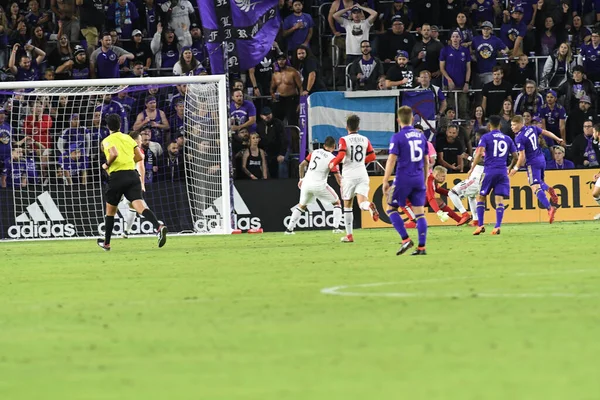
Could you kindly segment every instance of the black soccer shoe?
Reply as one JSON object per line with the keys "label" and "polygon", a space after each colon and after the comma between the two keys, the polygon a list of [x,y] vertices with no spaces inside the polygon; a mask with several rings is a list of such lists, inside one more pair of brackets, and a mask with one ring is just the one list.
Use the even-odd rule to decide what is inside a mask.
{"label": "black soccer shoe", "polygon": [[426,250],[424,249],[418,249],[414,251],[411,255],[411,256],[426,255],[427,255]]}
{"label": "black soccer shoe", "polygon": [[158,247],[160,248],[164,246],[167,240],[167,235],[168,231],[165,225],[161,225],[158,230]]}
{"label": "black soccer shoe", "polygon": [[97,245],[105,251],[110,251],[111,249],[110,244],[106,244],[104,243],[104,239],[97,239]]}
{"label": "black soccer shoe", "polygon": [[399,255],[405,254],[404,253],[414,246],[414,242],[411,240],[407,240],[409,241],[403,242],[401,248],[397,251],[396,255],[398,256]]}

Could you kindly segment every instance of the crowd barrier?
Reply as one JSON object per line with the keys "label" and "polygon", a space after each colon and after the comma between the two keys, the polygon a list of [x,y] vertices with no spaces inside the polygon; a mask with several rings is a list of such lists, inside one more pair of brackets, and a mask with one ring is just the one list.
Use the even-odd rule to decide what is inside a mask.
{"label": "crowd barrier", "polygon": [[[545,180],[548,185],[554,187],[560,199],[560,207],[557,212],[555,222],[568,221],[591,220],[596,214],[600,213],[600,206],[593,200],[591,192],[594,185],[593,176],[598,170],[576,170],[546,171]],[[528,184],[526,172],[518,172],[511,180],[510,198],[504,201],[506,210],[504,214],[504,223],[547,222],[548,218],[547,210],[541,209],[535,194]],[[387,205],[382,189],[383,176],[371,177],[370,184],[370,198],[380,210],[385,210]],[[380,212],[380,220],[376,222],[372,221],[368,212],[362,212],[362,228],[375,228],[392,227],[385,212]],[[488,225],[496,220],[494,196],[488,196],[486,204],[485,221]],[[430,207],[426,212],[426,218],[430,226],[450,226],[456,224],[450,219],[447,223],[442,223]],[[447,182],[440,186],[450,189],[456,184],[468,176],[465,174],[448,174]],[[447,203],[451,204],[445,196],[439,196]],[[466,199],[462,201],[468,210],[468,205]]]}

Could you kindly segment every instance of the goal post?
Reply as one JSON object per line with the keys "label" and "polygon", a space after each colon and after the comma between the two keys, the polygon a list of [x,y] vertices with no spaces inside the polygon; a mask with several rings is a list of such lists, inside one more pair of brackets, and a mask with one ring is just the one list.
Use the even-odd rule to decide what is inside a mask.
{"label": "goal post", "polygon": [[[0,240],[89,238],[102,236],[104,231],[105,194],[108,177],[101,168],[102,154],[99,143],[109,134],[104,122],[107,115],[115,113],[121,116],[123,133],[140,132],[145,158],[145,201],[172,233],[227,234],[232,232],[231,182],[226,76],[216,75],[54,81],[0,82]],[[137,214],[130,228],[133,235],[154,233],[150,223]],[[119,206],[114,232],[115,236],[122,233],[129,208],[125,199]]]}

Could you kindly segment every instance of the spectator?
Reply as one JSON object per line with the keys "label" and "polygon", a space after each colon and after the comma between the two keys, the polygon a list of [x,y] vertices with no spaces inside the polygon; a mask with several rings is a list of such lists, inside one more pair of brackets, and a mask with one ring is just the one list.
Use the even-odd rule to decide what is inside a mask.
{"label": "spectator", "polygon": [[568,43],[561,43],[556,53],[547,58],[543,68],[542,76],[540,82],[540,86],[546,88],[557,88],[573,76],[573,69],[577,64],[575,59],[573,58],[571,48]]}
{"label": "spectator", "polygon": [[501,117],[501,126],[500,128],[501,132],[509,136],[514,139],[515,135],[511,128],[511,121],[515,114],[514,115],[512,100],[508,99],[505,99],[502,104],[502,108],[499,114]]}
{"label": "spectator", "polygon": [[501,115],[503,104],[506,99],[512,102],[512,89],[510,83],[504,80],[503,79],[503,69],[499,66],[494,66],[492,71],[492,81],[488,83],[484,84],[482,92],[482,106],[486,116],[495,115]]}
{"label": "spectator", "polygon": [[184,171],[184,162],[183,153],[179,151],[179,148],[175,140],[167,145],[167,151],[164,153],[162,158],[159,157],[158,170],[156,174],[158,181],[162,181],[175,182],[183,180],[185,176]]}
{"label": "spectator", "polygon": [[10,158],[4,161],[4,170],[0,171],[0,187],[5,188],[8,186],[15,188],[21,188],[25,187],[30,183],[35,183],[38,179],[35,160],[31,157],[26,156],[23,148],[17,147],[12,149]]}
{"label": "spectator", "polygon": [[456,18],[456,27],[455,31],[459,33],[460,39],[460,45],[467,48],[471,48],[472,43],[473,39],[473,32],[467,24],[467,18],[465,13],[459,12]]}
{"label": "spectator", "polygon": [[128,51],[134,55],[133,61],[140,61],[142,64],[144,70],[147,71],[151,67],[153,54],[148,43],[144,42],[142,33],[138,28],[132,32],[132,39],[127,48]]}
{"label": "spectator", "polygon": [[119,36],[125,38],[131,37],[133,30],[139,28],[139,21],[140,17],[136,5],[132,2],[128,0],[117,0],[108,6],[105,20],[107,29],[116,31]]}
{"label": "spectator", "polygon": [[512,65],[510,73],[509,82],[515,87],[524,87],[527,80],[536,81],[536,75],[533,63],[530,63],[527,55],[522,54],[518,57],[518,61]]}
{"label": "spectator", "polygon": [[[440,87],[431,84],[431,73],[427,70],[422,70],[419,75],[418,82],[421,84],[415,89],[420,90],[428,90],[432,91],[434,95],[435,115],[443,116],[447,108],[447,102],[445,96]],[[430,129],[426,129],[426,135],[429,135],[431,132],[431,128],[435,128],[435,121],[424,121],[425,125]]]}
{"label": "spectator", "polygon": [[[333,41],[333,45],[340,50],[343,55],[344,60],[345,58],[346,42],[345,36],[346,30],[341,22],[334,18],[334,14],[341,11],[340,17],[344,19],[348,20],[350,16],[349,10],[354,6],[354,0],[334,0],[330,7],[328,18],[328,23],[332,33],[334,36]],[[336,54],[332,56],[336,63],[338,58]]]}
{"label": "spectator", "polygon": [[363,40],[360,45],[363,57],[355,61],[350,65],[348,73],[354,90],[377,90],[378,80],[384,73],[383,63],[377,58],[371,57],[371,48],[369,40]]}
{"label": "spectator", "polygon": [[411,2],[411,8],[413,11],[416,26],[419,26],[429,22],[433,24],[438,24],[440,17],[440,2],[431,0],[425,0],[421,1]]}
{"label": "spectator", "polygon": [[242,158],[242,170],[247,177],[253,180],[263,179],[267,179],[267,165],[265,151],[259,148],[258,145],[260,138],[259,133],[251,133],[249,141],[249,147],[243,151]]}
{"label": "spectator", "polygon": [[[384,29],[387,30],[391,27],[393,30],[394,22],[401,22],[406,31],[411,31],[413,27],[413,17],[412,12],[409,7],[405,5],[405,0],[394,0],[391,6],[391,8],[386,11],[383,18],[384,22]],[[412,50],[412,46],[410,49],[406,49],[406,51]],[[393,51],[392,55],[396,53]]]}
{"label": "spectator", "polygon": [[[480,105],[475,107],[473,111],[472,118],[470,121],[470,131],[468,137],[475,139],[475,133],[481,129],[486,129],[487,125],[487,118],[486,120],[483,107]],[[471,147],[472,141],[468,139],[468,143],[466,146],[468,155],[473,153]],[[497,116],[497,113],[492,114]],[[474,144],[477,145],[477,143]]]}
{"label": "spectator", "polygon": [[481,24],[482,30],[482,35],[474,37],[472,44],[474,50],[474,54],[476,58],[476,79],[474,84],[477,88],[482,87],[491,82],[493,78],[492,76],[497,63],[497,55],[500,51],[505,56],[508,52],[508,47],[498,38],[492,35],[493,29],[493,23],[486,21]]}
{"label": "spectator", "polygon": [[[192,22],[195,21],[194,9],[191,2],[187,0],[171,0],[162,3],[160,6],[165,15],[165,20],[169,28],[173,29],[177,38],[181,38],[189,34],[188,30]],[[191,45],[191,40],[185,45]]]}
{"label": "spectator", "polygon": [[143,32],[145,37],[153,37],[157,30],[157,25],[159,22],[161,10],[160,11],[154,0],[144,0],[138,2],[138,13],[140,16],[140,25],[139,29]]}
{"label": "spectator", "polygon": [[75,0],[51,0],[51,11],[55,14],[57,19],[62,25],[62,32],[66,34],[72,42],[76,42],[79,40],[80,28],[79,21],[76,16],[76,11]]}
{"label": "spectator", "polygon": [[35,26],[33,29],[33,33],[31,39],[28,43],[35,47],[39,48],[48,54],[48,38],[51,36],[45,32],[42,26]]}
{"label": "spectator", "polygon": [[64,177],[67,185],[79,184],[84,185],[87,183],[87,171],[90,167],[88,158],[82,154],[81,148],[76,144],[71,144],[69,147],[69,152],[61,157],[59,163],[60,166],[63,170]]}
{"label": "spectator", "polygon": [[112,46],[112,38],[109,32],[103,32],[101,40],[101,47],[95,50],[90,57],[90,74],[93,79],[100,78],[118,78],[120,75],[119,70],[119,66],[125,64],[127,60],[132,60],[134,55],[117,46]]}
{"label": "spectator", "polygon": [[[192,42],[191,37],[186,24],[184,31],[185,32],[176,42],[175,30],[168,27],[163,30],[162,24],[159,23],[157,27],[157,31],[152,40],[150,47],[155,56],[155,66],[163,71],[160,72],[167,75],[172,72],[172,69],[179,59],[181,48],[186,46],[190,46]],[[169,73],[166,72],[168,69]]]}
{"label": "spectator", "polygon": [[255,97],[269,95],[271,82],[273,73],[273,65],[276,59],[278,53],[284,54],[279,52],[277,42],[274,42],[270,52],[266,55],[260,63],[254,67],[249,69],[248,73],[253,89],[253,93]]}
{"label": "spectator", "polygon": [[500,7],[497,2],[495,2],[492,0],[469,0],[468,4],[470,8],[471,15],[471,19],[475,25],[483,26],[483,23],[487,21],[494,21],[495,17],[495,14],[500,13]]}
{"label": "spectator", "polygon": [[152,140],[161,144],[170,143],[170,138],[165,137],[165,132],[171,128],[165,112],[157,108],[157,99],[152,96],[148,96],[145,100],[146,107],[145,110],[138,114],[135,122],[133,126],[133,130],[138,130],[143,126],[150,126],[152,133],[151,138]]}
{"label": "spectator", "polygon": [[24,15],[20,11],[18,2],[11,2],[10,4],[9,11],[7,19],[8,25],[7,25],[9,32],[15,31],[19,29],[20,22],[24,23],[20,26],[25,26],[26,31],[26,26],[25,19]]}
{"label": "spectator", "polygon": [[104,95],[102,104],[96,106],[95,111],[100,111],[102,118],[101,125],[104,126],[106,125],[106,117],[111,114],[116,114],[120,116],[121,120],[121,132],[129,132],[129,118],[127,113],[124,108],[120,103],[113,100],[111,94]]}
{"label": "spectator", "polygon": [[185,131],[184,124],[184,99],[179,99],[174,103],[175,113],[171,118],[169,123],[171,131],[171,137],[177,138],[181,135],[184,135]]}
{"label": "spectator", "polygon": [[431,38],[431,26],[428,24],[423,24],[421,30],[422,40],[415,44],[410,55],[410,61],[413,66],[415,74],[420,74],[421,70],[426,70],[430,72],[433,85],[442,86],[440,67],[439,62],[440,56],[443,46],[439,41],[436,41]]}
{"label": "spectator", "polygon": [[[539,115],[542,119],[542,128],[551,132],[566,141],[566,112],[563,106],[557,103],[557,93],[553,90],[549,90],[546,95],[546,103],[539,111]],[[549,147],[551,147],[555,144],[551,138],[544,138]]]}
{"label": "spectator", "polygon": [[52,144],[52,138],[50,130],[53,126],[53,120],[51,116],[45,112],[47,108],[42,99],[39,99],[34,102],[33,107],[30,112],[25,118],[23,128],[26,137],[30,137],[32,139],[27,143],[30,149],[37,153],[41,158],[43,171],[47,166],[48,158],[51,154]]}
{"label": "spectator", "polygon": [[438,135],[436,142],[437,160],[438,165],[441,165],[448,169],[448,173],[455,173],[462,172],[463,168],[463,159],[461,156],[464,152],[463,144],[457,139],[458,135],[458,126],[453,124],[452,124],[447,127],[445,136],[442,134]]}
{"label": "spectator", "polygon": [[6,113],[5,109],[0,107],[0,171],[4,170],[4,162],[6,159],[11,157],[11,150],[13,139],[13,135],[12,128],[9,122],[6,121]]}
{"label": "spectator", "polygon": [[560,86],[557,91],[558,96],[564,96],[564,106],[568,114],[575,110],[579,105],[580,99],[584,96],[589,96],[593,106],[596,100],[596,90],[593,83],[589,80],[584,78],[583,67],[578,65],[573,68],[573,79],[569,79]]}
{"label": "spectator", "polygon": [[576,15],[581,17],[585,25],[591,25],[597,21],[597,17],[598,9],[596,9],[594,13],[594,6],[597,7],[597,3],[591,0],[585,0],[583,1],[572,1],[572,12],[574,16]]}
{"label": "spectator", "polygon": [[157,148],[161,149],[160,144],[151,141],[151,131],[149,127],[144,127],[141,132],[142,143],[141,147],[143,151],[144,155],[145,174],[144,181],[147,184],[152,183],[154,179],[154,175],[158,170]]}
{"label": "spectator", "polygon": [[144,67],[144,63],[138,60],[136,60],[131,63],[132,66],[130,71],[127,77],[133,77],[131,78],[142,77],[147,77],[148,75]]}
{"label": "spectator", "polygon": [[508,48],[512,57],[520,56],[523,52],[523,42],[527,33],[528,28],[526,23],[523,20],[524,10],[522,6],[517,6],[513,8],[511,13],[509,14],[508,10],[505,10],[503,16],[503,23],[500,32],[500,37]]}
{"label": "spectator", "polygon": [[[443,82],[444,86],[451,90],[462,90],[464,93],[457,93],[458,105],[456,105],[458,113],[464,119],[468,119],[468,99],[467,94],[469,91],[469,83],[471,75],[471,57],[469,49],[461,46],[461,38],[458,32],[456,31],[451,34],[450,45],[446,46],[441,52],[439,62],[440,66],[440,70],[445,78]],[[449,102],[454,104],[454,97],[450,96]]]}
{"label": "spectator", "polygon": [[9,69],[17,81],[35,81],[40,79],[38,66],[44,59],[46,55],[42,50],[30,45],[25,45],[25,50],[36,54],[36,58],[32,59],[26,54],[21,56],[18,62],[18,66],[15,65],[15,59],[19,48],[19,44],[14,44],[8,64]]}
{"label": "spectator", "polygon": [[[93,112],[93,116],[90,129],[91,141],[92,146],[96,146],[99,148],[101,141],[109,135],[110,133],[107,127],[102,126],[102,114],[100,110]],[[95,151],[90,154],[92,159],[96,159],[97,155]]]}
{"label": "spectator", "polygon": [[301,45],[296,50],[293,59],[292,66],[301,73],[302,83],[303,89],[301,95],[308,95],[313,93],[327,90],[327,89],[322,79],[322,75],[316,58],[312,53],[309,47]]}
{"label": "spectator", "polygon": [[[270,91],[273,102],[274,114],[277,118],[283,121],[287,121],[287,125],[297,125],[298,114],[297,109],[299,102],[298,94],[302,92],[302,83],[300,73],[294,68],[288,65],[288,60],[284,53],[277,56],[277,63],[272,78]],[[255,127],[249,129],[253,132]]]}
{"label": "spectator", "polygon": [[128,90],[120,90],[117,94],[112,100],[122,105],[129,120],[130,119],[136,104],[136,99],[130,96]]}
{"label": "spectator", "polygon": [[260,147],[266,151],[267,165],[269,171],[268,175],[272,178],[287,178],[287,169],[285,164],[284,164],[289,143],[285,135],[284,126],[282,121],[273,117],[272,110],[268,107],[264,107],[260,113],[260,118],[257,123],[257,128],[256,130],[260,137]]}
{"label": "spectator", "polygon": [[121,42],[119,33],[114,29],[112,29],[108,31],[110,35],[112,40],[112,45],[114,46],[123,47]]}
{"label": "spectator", "polygon": [[91,149],[91,138],[90,131],[86,128],[80,126],[80,118],[78,114],[72,114],[69,122],[70,126],[62,131],[60,136],[57,141],[56,148],[62,155],[66,155],[65,152],[73,146],[75,146],[79,149],[84,151],[84,154],[89,156]]}
{"label": "spectator", "polygon": [[538,89],[536,83],[532,80],[527,80],[521,92],[516,98],[514,106],[514,111],[516,115],[520,115],[524,113],[522,112],[529,111],[533,115],[538,115],[539,111],[543,104],[543,98],[541,94],[539,94]]}
{"label": "spectator", "polygon": [[80,30],[83,37],[85,38],[89,54],[91,54],[95,49],[99,39],[99,35],[101,31],[105,20],[104,11],[104,4],[103,0],[75,0],[79,10],[79,16]]}
{"label": "spectator", "polygon": [[[56,48],[49,54],[48,59],[48,64],[52,67],[57,71],[59,67],[66,63],[68,61],[73,61],[73,51],[69,42],[69,37],[65,34],[60,34],[59,37],[60,38]],[[61,69],[60,72],[56,72],[56,80],[65,80],[71,77],[68,70]]]}
{"label": "spectator", "polygon": [[314,22],[310,14],[303,13],[303,4],[301,0],[293,0],[293,14],[288,16],[283,22],[283,36],[287,38],[287,49],[288,53],[293,53],[298,46],[303,45],[309,48],[309,43],[313,33]]}
{"label": "spectator", "polygon": [[593,82],[600,82],[600,56],[598,55],[600,50],[600,34],[597,30],[593,30],[591,37],[591,43],[589,44],[582,45],[580,51],[580,57],[582,58],[583,62],[582,61],[584,71],[588,79],[589,79]]}
{"label": "spectator", "polygon": [[89,63],[87,60],[87,55],[85,49],[81,46],[76,46],[73,54],[73,58],[66,61],[56,69],[56,74],[68,74],[74,79],[90,79],[90,70]]}
{"label": "spectator", "polygon": [[[194,22],[190,26],[190,34],[192,38],[192,42],[191,46],[194,56],[198,61],[204,65],[208,57],[207,53],[204,47],[204,44],[202,36],[202,32],[199,24]],[[208,63],[205,64],[208,65]]]}
{"label": "spectator", "polygon": [[207,73],[206,69],[203,66],[194,56],[191,47],[187,46],[182,48],[181,55],[178,62],[174,65],[173,70],[173,75],[177,76],[182,75],[206,75]]}
{"label": "spectator", "polygon": [[[346,38],[346,63],[349,64],[356,60],[361,58],[361,48],[362,42],[366,40],[369,41],[369,33],[378,15],[378,13],[370,8],[354,4],[351,8],[346,8],[333,14],[333,18],[341,25],[345,28],[347,33]],[[351,20],[345,19],[342,15],[348,11],[351,11]],[[364,19],[363,11],[365,11],[369,14],[368,18]]]}
{"label": "spectator", "polygon": [[41,10],[39,4],[38,0],[30,0],[29,3],[28,12],[25,17],[26,23],[30,26],[38,26],[43,27],[44,30],[50,30],[51,16],[49,12]]}
{"label": "spectator", "polygon": [[593,135],[593,126],[591,122],[585,122],[583,126],[583,133],[576,136],[571,147],[570,158],[577,168],[586,168],[595,167],[599,165],[596,153],[592,145]]}
{"label": "spectator", "polygon": [[561,146],[557,145],[551,148],[552,157],[552,161],[546,162],[546,170],[574,169],[575,167],[573,162],[564,158],[565,156],[565,148]]}
{"label": "spectator", "polygon": [[20,20],[17,24],[16,30],[15,28],[10,35],[9,42],[11,45],[18,44],[24,47],[31,39],[25,22]]}
{"label": "spectator", "polygon": [[398,53],[396,57],[396,64],[390,68],[386,76],[385,84],[387,89],[396,88],[412,88],[414,85],[414,75],[412,70],[412,66],[408,65],[408,53],[403,50],[398,50]]}
{"label": "spectator", "polygon": [[464,11],[464,5],[462,0],[441,0],[441,7],[443,11],[441,14],[441,19],[440,23],[444,29],[450,29],[454,27],[456,23],[456,18],[459,12]]}
{"label": "spectator", "polygon": [[553,18],[548,16],[545,20],[543,29],[539,29],[538,44],[536,54],[543,56],[549,56],[553,54],[560,44],[566,40],[566,33],[563,26],[557,27]]}
{"label": "spectator", "polygon": [[7,47],[9,43],[8,26],[8,22],[5,13],[0,5],[0,69],[5,69],[7,61],[6,52]]}
{"label": "spectator", "polygon": [[232,120],[230,129],[234,132],[236,132],[243,128],[247,128],[251,132],[256,132],[256,110],[254,105],[249,101],[244,99],[243,94],[243,90],[239,89],[234,89],[232,92],[232,96],[230,106],[230,117]]}
{"label": "spectator", "polygon": [[571,28],[567,31],[568,35],[571,39],[570,44],[573,49],[577,49],[581,48],[585,44],[589,44],[591,40],[591,31],[586,27],[582,25],[582,21],[581,16],[575,15],[572,20],[572,24]]}
{"label": "spectator", "polygon": [[393,61],[400,50],[407,52],[407,54],[411,52],[415,44],[415,40],[413,35],[405,31],[405,25],[400,16],[394,16],[392,19],[391,30],[385,32],[380,41],[379,50],[379,58],[386,63],[389,63]]}
{"label": "spectator", "polygon": [[591,107],[591,99],[586,95],[581,97],[579,103],[579,107],[569,112],[567,122],[567,130],[566,128],[567,135],[565,144],[570,145],[572,142],[574,137],[574,133],[583,131],[583,124],[588,121],[594,125],[596,122],[596,114]]}

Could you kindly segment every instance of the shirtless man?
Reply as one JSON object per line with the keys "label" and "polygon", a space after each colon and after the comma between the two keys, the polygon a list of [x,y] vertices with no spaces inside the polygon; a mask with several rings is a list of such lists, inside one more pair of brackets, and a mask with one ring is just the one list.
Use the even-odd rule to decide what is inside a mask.
{"label": "shirtless man", "polygon": [[51,0],[51,10],[56,14],[60,26],[62,23],[62,33],[67,35],[71,42],[79,42],[80,26],[76,15],[75,0]]}
{"label": "shirtless man", "polygon": [[271,82],[271,96],[273,100],[273,112],[274,116],[282,121],[287,117],[287,125],[297,125],[299,100],[298,94],[302,92],[302,83],[300,73],[294,68],[287,65],[287,57],[284,52],[277,56],[277,65],[279,68],[273,74]]}

